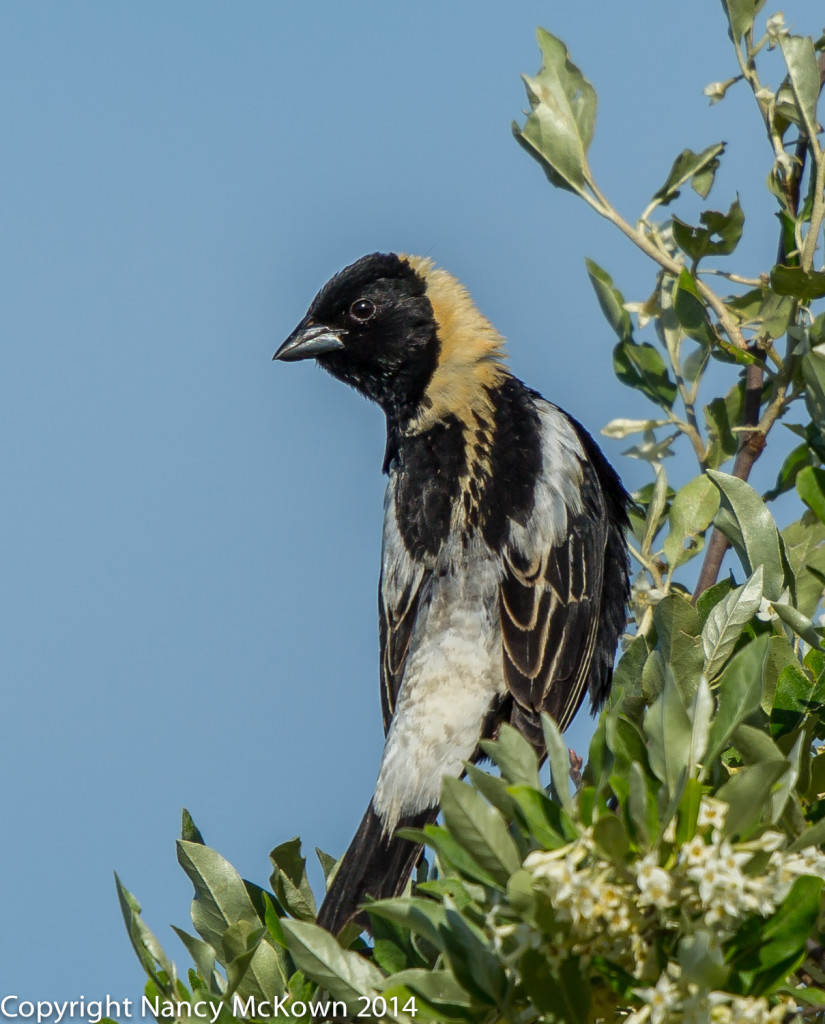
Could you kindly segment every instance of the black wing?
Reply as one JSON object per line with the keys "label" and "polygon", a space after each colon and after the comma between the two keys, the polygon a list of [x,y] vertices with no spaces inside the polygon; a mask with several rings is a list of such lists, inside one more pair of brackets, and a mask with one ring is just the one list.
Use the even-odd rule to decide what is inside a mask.
{"label": "black wing", "polygon": [[[539,746],[538,712],[547,711],[563,730],[570,723],[589,688],[594,706],[598,708],[609,690],[613,659],[619,635],[624,627],[627,592],[627,557],[623,538],[625,493],[590,436],[578,431],[588,456],[592,458],[591,447],[597,451],[600,462],[585,460],[581,487],[582,505],[579,513],[569,514],[566,534],[559,544],[541,551],[523,552],[509,546],[504,553],[505,574],[500,585],[499,601],[503,640],[505,681],[514,699],[513,722]],[[615,498],[602,485],[617,487]]]}

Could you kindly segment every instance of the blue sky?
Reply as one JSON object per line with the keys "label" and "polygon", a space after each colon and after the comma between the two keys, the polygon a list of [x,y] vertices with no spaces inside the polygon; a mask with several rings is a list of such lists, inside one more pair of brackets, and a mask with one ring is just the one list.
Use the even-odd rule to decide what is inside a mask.
{"label": "blue sky", "polygon": [[[143,903],[146,919],[180,964],[187,959],[167,925],[188,923],[189,885],[173,855],[181,805],[188,806],[207,839],[247,877],[266,883],[268,849],[296,834],[332,853],[342,853],[371,793],[382,742],[377,684],[376,588],[381,524],[383,425],[380,412],[310,365],[273,365],[271,356],[328,276],[367,251],[394,250],[427,254],[461,278],[509,341],[514,371],[597,432],[610,417],[648,415],[648,405],[613,379],[609,355],[614,340],[596,305],[582,262],[588,255],[608,269],[629,299],[651,291],[652,271],[621,237],[572,196],[554,191],[509,133],[526,102],[519,74],[538,70],[537,24],[562,37],[600,95],[592,164],[602,188],[631,220],[641,210],[680,150],[726,139],[731,145],[711,199],[726,210],[737,188],[748,218],[740,270],[768,268],[777,246],[774,221],[762,195],[770,157],[743,89],[710,109],[701,89],[734,73],[719,4],[567,2],[378,4],[180,1],[116,4],[78,0],[70,4],[0,4],[0,88],[3,96],[0,441],[3,490],[0,655],[4,685],[1,773],[0,990],[33,999],[137,998],[143,981],[121,923],[112,878],[114,868]],[[647,480],[646,470],[604,443],[630,488]],[[814,32],[806,2],[785,4],[787,22]],[[568,735],[583,750],[591,724],[583,714]],[[693,475],[687,456],[673,466],[676,480]],[[699,202],[688,195],[682,214],[695,217]]]}

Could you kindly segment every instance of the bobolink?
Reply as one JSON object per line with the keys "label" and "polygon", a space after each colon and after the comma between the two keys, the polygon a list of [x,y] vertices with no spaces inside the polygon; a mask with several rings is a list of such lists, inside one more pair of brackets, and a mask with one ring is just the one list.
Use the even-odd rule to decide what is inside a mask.
{"label": "bobolink", "polygon": [[608,694],[617,642],[626,622],[628,563],[625,538],[627,494],[594,440],[576,421],[515,378],[504,365],[503,338],[480,313],[457,280],[422,257],[372,253],[343,270],[320,290],[305,317],[273,357],[286,362],[314,357],[323,368],[378,403],[386,414],[387,438],[383,470],[387,474],[379,600],[381,702],[386,740],[373,798],[321,906],[318,923],[336,933],[356,915],[368,896],[378,899],[398,894],[404,888],[421,848],[395,834],[399,826],[423,826],[437,817],[442,777],[462,775],[464,762],[480,757],[479,740],[495,736],[502,722],[513,724],[544,756],[540,712],[547,711],[564,730],[588,692],[595,711]]}

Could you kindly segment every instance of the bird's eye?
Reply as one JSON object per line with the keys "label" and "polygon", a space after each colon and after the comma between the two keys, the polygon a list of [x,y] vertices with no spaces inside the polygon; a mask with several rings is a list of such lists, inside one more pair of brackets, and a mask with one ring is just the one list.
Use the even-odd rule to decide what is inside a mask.
{"label": "bird's eye", "polygon": [[376,313],[376,308],[374,303],[370,299],[361,298],[352,303],[349,312],[351,317],[358,322],[365,322],[371,319]]}

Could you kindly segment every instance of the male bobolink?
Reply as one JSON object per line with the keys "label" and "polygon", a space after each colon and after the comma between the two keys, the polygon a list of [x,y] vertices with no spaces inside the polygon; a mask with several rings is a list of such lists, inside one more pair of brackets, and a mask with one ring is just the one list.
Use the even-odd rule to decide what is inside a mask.
{"label": "male bobolink", "polygon": [[399,826],[422,826],[437,817],[442,777],[462,775],[463,762],[480,757],[479,740],[495,736],[502,722],[510,722],[544,755],[540,712],[547,711],[564,730],[588,691],[594,711],[607,697],[618,638],[625,624],[629,565],[625,538],[627,494],[594,440],[577,422],[514,377],[504,364],[503,338],[477,310],[466,290],[450,275],[424,258],[372,253],[343,270],[322,288],[299,325],[274,356],[288,362],[314,357],[323,368],[378,403],[386,413],[387,437],[384,471],[387,475],[379,601],[381,699],[386,740],[374,795],[321,907],[318,922],[335,933],[357,914],[367,897],[388,898],[403,890],[421,848],[395,835]]}

